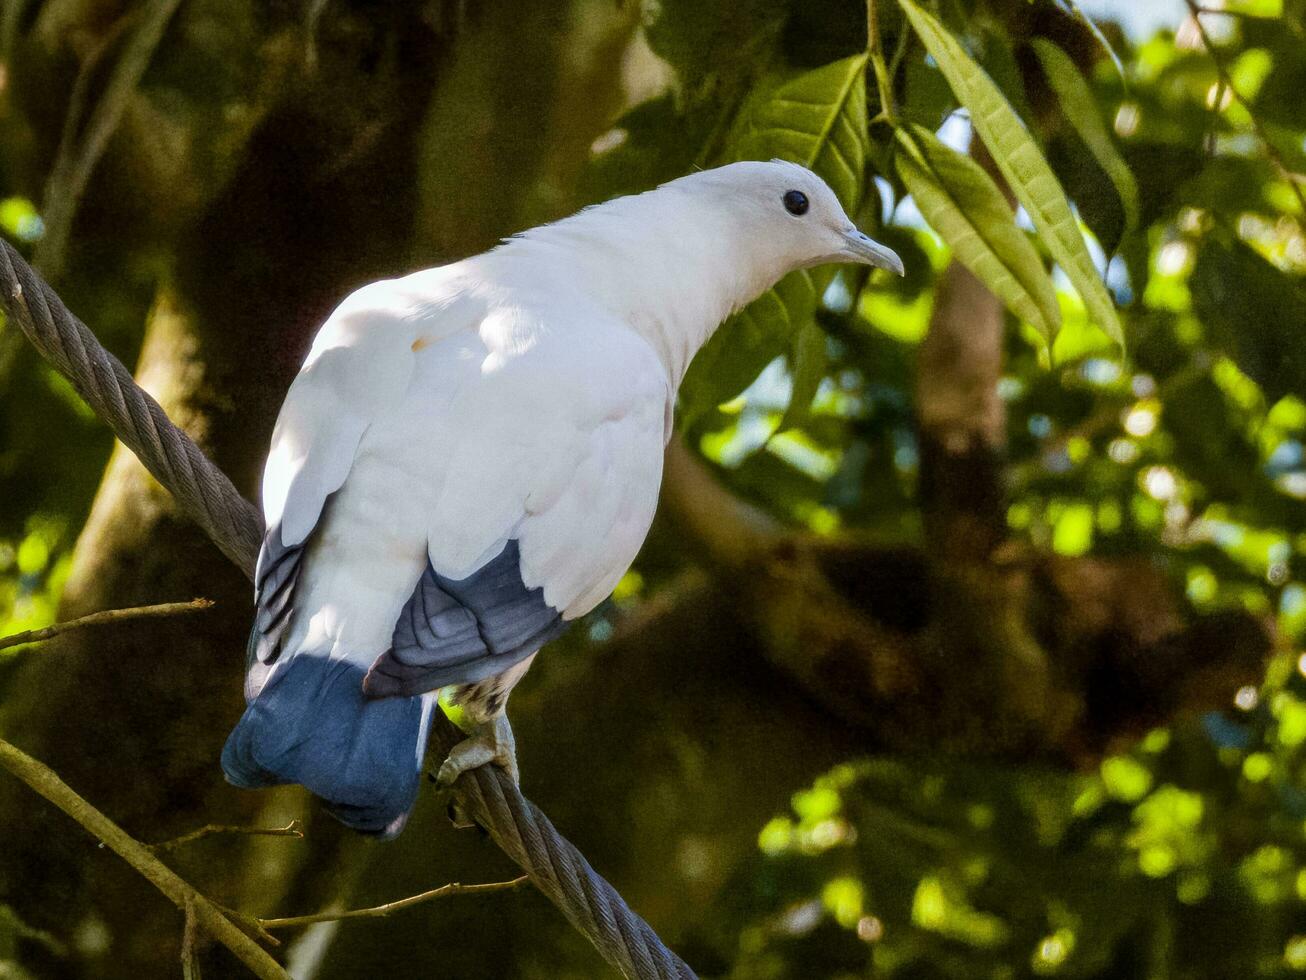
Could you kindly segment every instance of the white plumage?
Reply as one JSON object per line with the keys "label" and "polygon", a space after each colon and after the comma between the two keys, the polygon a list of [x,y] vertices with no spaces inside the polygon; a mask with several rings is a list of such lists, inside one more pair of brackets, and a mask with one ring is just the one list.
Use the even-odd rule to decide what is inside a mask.
{"label": "white plumage", "polygon": [[[251,640],[249,708],[223,754],[228,777],[242,786],[302,781],[349,824],[374,832],[396,832],[411,806],[436,684],[460,684],[482,729],[441,770],[445,778],[492,758],[512,768],[502,704],[542,640],[604,600],[635,558],[654,515],[677,388],[693,355],[722,320],[793,269],[830,261],[861,261],[902,270],[895,255],[857,232],[826,185],[802,167],[776,162],[738,164],[682,178],[644,195],[620,199],[524,234],[481,256],[360,289],[342,303],[321,329],[278,417],[264,478],[263,507],[269,530],[259,569],[259,614]],[[368,694],[395,694],[377,701],[365,698],[358,680],[367,674]]]}

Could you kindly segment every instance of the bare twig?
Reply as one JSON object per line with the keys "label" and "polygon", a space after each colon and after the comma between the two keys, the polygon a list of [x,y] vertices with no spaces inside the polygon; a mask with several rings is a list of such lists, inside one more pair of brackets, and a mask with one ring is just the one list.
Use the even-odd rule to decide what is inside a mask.
{"label": "bare twig", "polygon": [[[1306,178],[1292,171],[1262,125],[1249,101],[1242,95],[1234,84],[1226,66],[1201,18],[1206,11],[1194,0],[1185,0],[1206,50],[1215,66],[1220,82],[1233,98],[1246,110],[1254,132],[1264,146],[1267,155],[1291,188],[1298,202],[1301,213],[1298,220],[1306,220],[1306,194],[1301,185]],[[1224,96],[1217,92],[1216,110]]]}
{"label": "bare twig", "polygon": [[275,948],[282,945],[281,940],[266,930],[255,916],[231,908],[215,902],[215,907],[238,928],[251,938],[269,948]]}
{"label": "bare twig", "polygon": [[21,632],[0,638],[0,649],[47,640],[57,635],[77,629],[134,619],[176,615],[209,609],[214,606],[214,601],[206,598],[198,598],[185,602],[178,602],[101,611],[43,628]]}
{"label": "bare twig", "polygon": [[48,278],[57,279],[61,273],[73,218],[92,173],[120,122],[132,94],[136,89],[170,20],[181,0],[149,0],[142,13],[139,25],[127,42],[101,97],[90,114],[83,138],[74,146],[70,141],[61,146],[47,186],[43,212],[47,231],[36,249],[36,264]]}
{"label": "bare twig", "polygon": [[0,16],[0,69],[8,70],[12,61],[20,30],[20,26],[24,21],[25,9],[31,0],[11,0],[4,8]]}
{"label": "bare twig", "polygon": [[892,92],[891,80],[884,57],[879,27],[876,0],[867,0],[866,8],[867,24],[867,49],[874,73],[881,105],[880,114],[889,125],[897,126],[896,108]]}
{"label": "bare twig", "polygon": [[182,965],[183,980],[201,980],[201,974],[198,957],[197,925],[194,902],[192,896],[186,896],[184,909],[185,915],[185,922],[180,956]]}
{"label": "bare twig", "polygon": [[346,919],[384,917],[401,910],[420,904],[447,897],[514,890],[530,881],[529,876],[524,875],[508,881],[469,885],[453,883],[375,907],[338,911],[330,911],[300,916],[280,918],[262,918],[255,920],[264,929],[277,929],[290,928],[322,922]]}
{"label": "bare twig", "polygon": [[265,828],[229,825],[208,824],[197,829],[169,840],[147,846],[154,854],[162,853],[210,836],[225,835],[265,836],[303,838],[302,826],[299,820],[293,819],[283,828]]}
{"label": "bare twig", "polygon": [[115,47],[139,15],[139,10],[129,10],[117,19],[99,38],[83,59],[70,92],[56,157],[49,180],[49,186],[53,188],[75,169],[78,140],[91,98],[93,84],[106,57]]}
{"label": "bare twig", "polygon": [[57,938],[48,932],[31,926],[22,920],[12,908],[6,905],[0,905],[0,934],[6,932],[21,939],[41,945],[53,955],[60,958],[66,958],[69,954],[67,947]]}
{"label": "bare twig", "polygon": [[888,64],[888,75],[890,79],[896,78],[911,41],[912,32],[903,25],[899,32],[894,51]]}
{"label": "bare twig", "polygon": [[289,975],[244,931],[222,914],[217,908],[154,856],[146,846],[133,838],[69,787],[59,776],[43,764],[4,740],[0,740],[0,765],[70,817],[121,857],[157,888],[182,911],[193,910],[196,927],[225,946],[261,980],[290,980]]}

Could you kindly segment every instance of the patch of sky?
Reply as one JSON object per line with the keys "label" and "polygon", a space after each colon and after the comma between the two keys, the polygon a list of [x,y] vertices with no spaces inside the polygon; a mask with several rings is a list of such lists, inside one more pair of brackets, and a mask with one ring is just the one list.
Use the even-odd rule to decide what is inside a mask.
{"label": "patch of sky", "polygon": [[895,428],[892,432],[892,440],[894,444],[893,459],[895,467],[902,472],[914,472],[919,466],[919,452],[914,433],[905,428]]}
{"label": "patch of sky", "polygon": [[1002,376],[997,385],[997,391],[1000,398],[1007,402],[1011,402],[1021,397],[1026,389],[1025,382],[1021,379],[1011,376]]}
{"label": "patch of sky", "polygon": [[1300,441],[1295,439],[1286,439],[1279,443],[1266,462],[1266,469],[1272,475],[1277,475],[1286,471],[1296,470],[1301,466],[1306,455],[1306,449]]}
{"label": "patch of sky", "polygon": [[899,200],[891,218],[891,223],[898,226],[926,230],[932,232],[911,195],[906,195]]}
{"label": "patch of sky", "polygon": [[1183,22],[1189,12],[1184,0],[1085,0],[1077,0],[1077,5],[1084,15],[1099,21],[1109,20],[1118,23],[1130,37],[1136,40],[1146,39],[1159,30],[1165,29],[1174,30]]}
{"label": "patch of sky", "polygon": [[1116,382],[1121,376],[1121,365],[1116,361],[1098,357],[1092,357],[1085,360],[1081,365],[1079,371],[1082,377],[1091,384],[1099,386],[1108,386]]}
{"label": "patch of sky", "polygon": [[1030,414],[1027,424],[1028,430],[1030,434],[1037,438],[1045,438],[1052,433],[1052,421],[1050,417],[1045,414],[1040,413]]}
{"label": "patch of sky", "polygon": [[873,178],[875,188],[879,195],[881,203],[881,223],[888,224],[893,221],[895,200],[892,184],[885,178],[877,175]]}
{"label": "patch of sky", "polygon": [[1223,712],[1210,712],[1202,717],[1202,726],[1210,740],[1217,746],[1224,748],[1245,749],[1251,745],[1251,736],[1247,727],[1227,718]]}
{"label": "patch of sky", "polygon": [[822,303],[825,308],[837,314],[844,314],[850,311],[855,297],[849,287],[849,283],[845,275],[837,274],[832,279],[822,298]]}
{"label": "patch of sky", "polygon": [[961,153],[969,153],[972,135],[972,125],[968,114],[963,110],[957,110],[949,115],[937,131],[937,135],[941,142]]}
{"label": "patch of sky", "polygon": [[1125,306],[1131,304],[1134,298],[1134,294],[1126,262],[1120,255],[1115,255],[1108,264],[1106,271],[1106,283],[1118,305]]}

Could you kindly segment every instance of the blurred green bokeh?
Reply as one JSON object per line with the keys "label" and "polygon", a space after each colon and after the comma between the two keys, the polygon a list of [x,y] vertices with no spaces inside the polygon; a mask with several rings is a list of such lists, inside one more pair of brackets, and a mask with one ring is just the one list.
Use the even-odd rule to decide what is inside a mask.
{"label": "blurred green bokeh", "polygon": [[[546,740],[549,690],[571,684],[601,699],[604,652],[677,603],[698,568],[738,607],[740,647],[826,716],[845,760],[814,779],[754,788],[770,818],[728,827],[748,848],[700,856],[721,882],[691,917],[653,871],[625,872],[705,976],[737,978],[1268,978],[1306,973],[1306,162],[1306,3],[1228,1],[1202,18],[1212,49],[1189,16],[1150,36],[1130,36],[1108,18],[1091,28],[1073,4],[1022,0],[926,4],[1029,128],[1022,137],[1050,164],[1116,306],[1128,349],[1120,351],[1024,212],[1001,219],[1023,230],[1054,287],[1060,327],[1048,350],[1037,328],[1007,310],[991,352],[1001,441],[983,446],[974,488],[954,472],[927,419],[928,342],[950,327],[942,290],[963,242],[930,226],[903,183],[901,126],[920,125],[998,174],[972,144],[970,116],[896,2],[876,2],[881,48],[868,59],[866,5],[848,0],[671,0],[635,5],[573,0],[560,15],[434,3],[374,20],[369,4],[182,5],[127,115],[74,220],[65,252],[69,300],[124,359],[135,358],[159,295],[204,255],[216,287],[190,289],[214,377],[200,401],[218,418],[242,408],[224,388],[225,281],[313,275],[313,302],[364,279],[450,258],[583,205],[730,159],[782,156],[813,165],[908,266],[902,281],[831,269],[800,274],[731,320],[702,353],[681,394],[682,440],[735,503],[760,510],[823,577],[812,601],[771,552],[732,568],[685,523],[661,523],[634,570],[520,698]],[[0,636],[53,623],[112,444],[93,416],[0,320]],[[59,124],[88,44],[55,16],[71,4],[10,2],[0,29],[0,232],[44,260]],[[279,234],[303,257],[314,215],[277,211],[289,185],[329,182],[395,147],[407,155],[376,186],[413,186],[408,226],[328,236],[320,275],[277,266]],[[117,975],[103,954],[78,946],[59,911],[0,889],[0,975]],[[638,794],[593,801],[579,787],[576,807],[615,807],[632,828],[658,824],[662,812]],[[850,632],[869,648],[866,687],[803,662],[834,663]],[[516,976],[587,975],[565,948],[556,957],[511,953]],[[961,555],[947,529],[990,506],[994,544]],[[0,704],[32,661],[58,651],[0,650]],[[241,445],[223,447],[249,483],[260,448],[242,429]],[[241,154],[286,168],[270,191],[247,175]],[[135,214],[118,200],[156,181],[159,213]],[[79,29],[106,36],[131,4],[108,4]],[[365,175],[353,174],[356,213],[387,207]],[[269,330],[282,373],[304,338]],[[392,108],[407,85],[433,93],[421,114]],[[760,702],[749,713],[777,744],[790,735]],[[268,250],[220,253],[228,227]],[[145,132],[167,133],[184,152],[129,142]],[[989,185],[950,186],[938,170],[938,188],[974,202]],[[712,694],[688,689],[689,714],[711,714]],[[678,792],[713,797],[712,771]],[[303,122],[318,91],[331,124]],[[349,976],[328,951],[315,976]],[[614,754],[610,779],[640,779]],[[260,190],[229,213],[242,180]],[[877,83],[875,57],[886,67],[892,104]],[[465,944],[496,943],[491,926]],[[667,736],[697,746],[691,727]]]}

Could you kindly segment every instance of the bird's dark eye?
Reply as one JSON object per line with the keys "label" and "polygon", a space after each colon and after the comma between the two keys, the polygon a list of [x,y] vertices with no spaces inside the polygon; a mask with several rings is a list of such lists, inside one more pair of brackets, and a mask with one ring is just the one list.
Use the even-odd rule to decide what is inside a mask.
{"label": "bird's dark eye", "polygon": [[786,209],[791,215],[800,216],[806,213],[809,208],[809,201],[807,197],[803,192],[796,190],[789,190],[784,194],[783,202]]}

